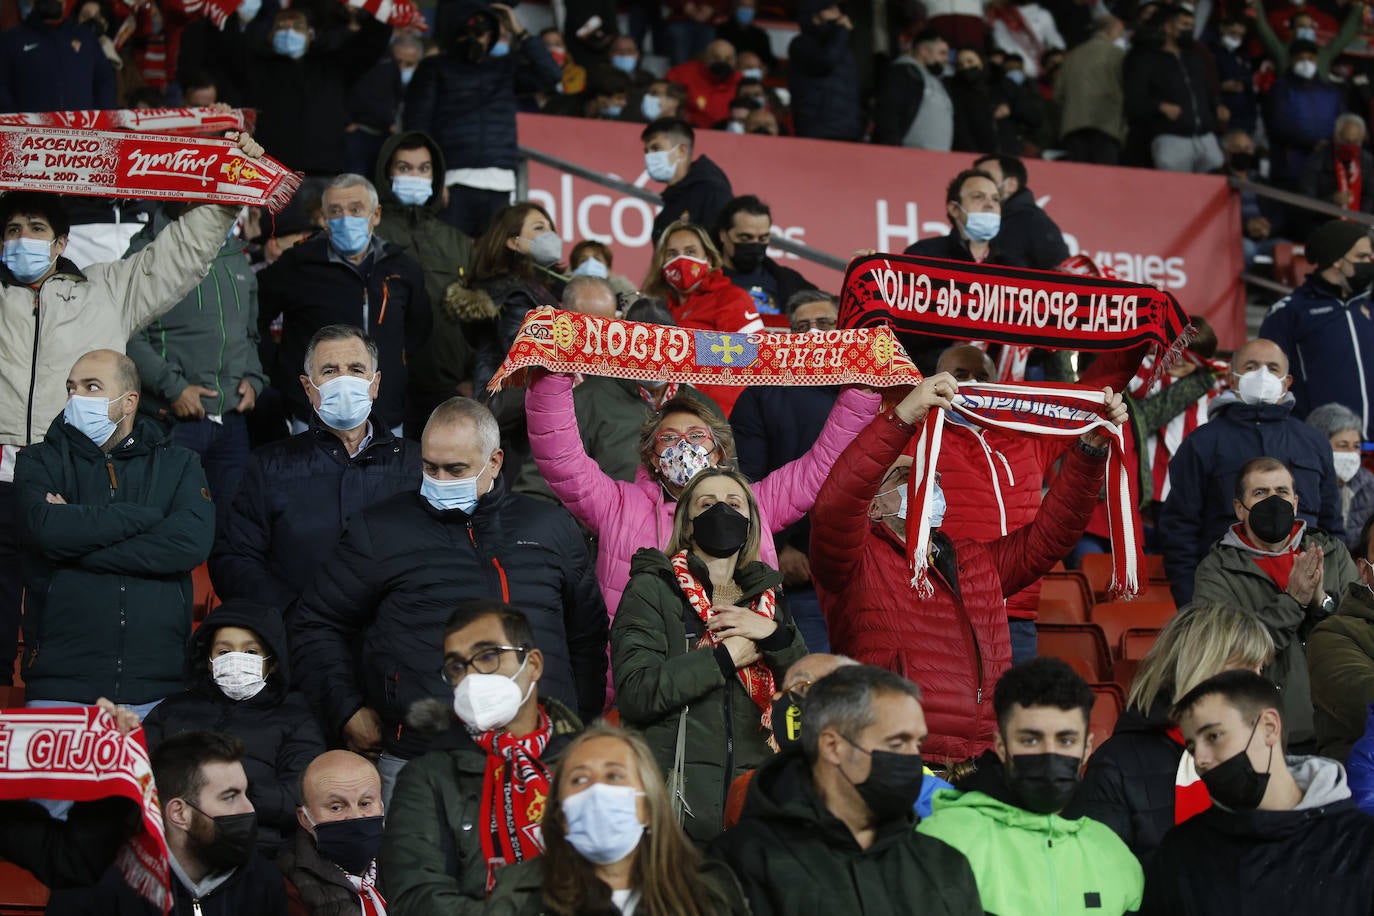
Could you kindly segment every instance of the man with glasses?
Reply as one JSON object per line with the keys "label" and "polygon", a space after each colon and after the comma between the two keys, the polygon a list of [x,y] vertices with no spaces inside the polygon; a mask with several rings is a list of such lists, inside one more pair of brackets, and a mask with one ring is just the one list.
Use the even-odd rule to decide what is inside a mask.
{"label": "man with glasses", "polygon": [[[754,386],[744,389],[730,416],[741,470],[752,480],[761,480],[774,471],[806,454],[817,441],[839,393],[839,386]],[[774,535],[779,567],[784,576],[785,600],[809,650],[816,652],[830,651],[825,623],[811,578],[808,556],[811,530],[809,516]],[[837,327],[838,308],[832,295],[813,289],[804,289],[794,293],[785,305],[793,334],[831,331]]]}
{"label": "man with glasses", "polygon": [[402,770],[389,804],[381,859],[389,911],[395,914],[479,911],[499,867],[542,854],[540,827],[554,759],[583,725],[570,709],[540,692],[546,661],[528,617],[514,606],[491,600],[462,602],[444,625],[442,670],[433,679],[447,688],[445,699],[417,703],[410,720],[441,732],[428,752]]}
{"label": "man with glasses", "polygon": [[544,692],[591,718],[600,713],[605,702],[608,620],[581,532],[566,511],[509,491],[500,475],[503,459],[496,419],[486,407],[467,398],[452,398],[433,412],[421,438],[422,476],[417,488],[389,497],[353,515],[334,554],[323,562],[289,619],[293,664],[330,737],[345,742],[349,749],[378,760],[386,804],[405,761],[426,751],[431,737],[414,727],[407,715],[418,701],[439,697],[451,704],[453,691],[436,673],[445,622],[455,605],[465,600],[486,599],[514,604],[527,614],[533,637],[524,644],[541,650],[529,659],[530,671],[542,675]]}
{"label": "man with glasses", "polygon": [[780,264],[769,257],[767,251],[772,233],[772,220],[770,208],[755,195],[738,196],[726,204],[715,227],[715,237],[723,259],[722,270],[734,285],[750,293],[766,327],[770,329],[789,327],[789,315],[784,307],[798,291],[814,289],[814,285],[796,271]]}

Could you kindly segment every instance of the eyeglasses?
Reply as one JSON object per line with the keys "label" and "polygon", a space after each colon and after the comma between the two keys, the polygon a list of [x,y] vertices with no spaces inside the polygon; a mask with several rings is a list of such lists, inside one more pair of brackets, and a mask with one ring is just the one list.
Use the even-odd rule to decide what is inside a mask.
{"label": "eyeglasses", "polygon": [[804,319],[794,320],[791,324],[791,329],[793,333],[804,333],[813,329],[825,331],[834,330],[837,326],[837,320],[833,318],[818,318],[816,319]]}
{"label": "eyeglasses", "polygon": [[522,663],[529,650],[529,647],[501,646],[490,646],[480,650],[471,658],[466,660],[456,655],[446,660],[440,670],[441,676],[448,685],[452,686],[465,676],[470,667],[477,674],[494,674],[499,670],[504,653],[509,652],[517,653],[517,659]]}
{"label": "eyeglasses", "polygon": [[799,680],[790,687],[785,690],[784,694],[789,697],[795,702],[802,700],[806,697],[814,683],[809,680]]}
{"label": "eyeglasses", "polygon": [[674,432],[664,432],[655,436],[655,440],[660,449],[666,449],[676,445],[686,439],[690,444],[705,447],[714,445],[714,437],[710,430],[703,428],[690,428],[685,435]]}

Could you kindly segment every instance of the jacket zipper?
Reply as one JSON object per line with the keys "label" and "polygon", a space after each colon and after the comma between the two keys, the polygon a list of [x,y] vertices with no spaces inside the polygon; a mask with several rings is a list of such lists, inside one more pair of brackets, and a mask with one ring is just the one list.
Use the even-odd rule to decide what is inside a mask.
{"label": "jacket zipper", "polygon": [[34,296],[33,315],[35,323],[33,335],[30,376],[30,383],[27,404],[25,435],[25,444],[32,444],[31,432],[33,423],[34,398],[35,394],[41,324],[41,320],[39,304],[40,290],[34,290]]}
{"label": "jacket zipper", "polygon": [[734,750],[733,743],[732,710],[733,703],[732,696],[732,688],[738,676],[732,673],[731,679],[725,685],[723,706],[726,743],[725,764],[722,800],[722,818],[728,804],[730,786],[733,782]]}
{"label": "jacket zipper", "polygon": [[[510,604],[510,593],[507,575],[498,558],[492,556],[489,561],[496,578],[496,583],[501,599],[504,603]],[[483,555],[476,541],[473,523],[470,518],[466,525],[468,536],[476,554],[482,560]]]}

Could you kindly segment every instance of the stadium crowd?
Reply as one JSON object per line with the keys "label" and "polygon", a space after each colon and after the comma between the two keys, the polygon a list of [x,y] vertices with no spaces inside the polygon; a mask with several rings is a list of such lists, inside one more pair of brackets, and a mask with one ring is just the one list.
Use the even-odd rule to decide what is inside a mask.
{"label": "stadium crowd", "polygon": [[[1084,272],[1029,187],[1038,157],[1235,175],[1369,213],[1366,65],[1352,51],[1369,15],[1363,0],[1284,7],[946,0],[770,5],[758,0],[566,1],[561,28],[533,34],[514,8],[481,0],[440,2],[428,37],[333,0],[239,0],[220,23],[183,2],[0,1],[0,114],[181,105],[255,108],[256,130],[232,138],[245,156],[272,155],[305,177],[283,212],[8,190],[0,196],[0,658],[0,683],[31,710],[98,706],[149,747],[169,863],[173,914],[715,914],[1370,913],[1374,899],[1374,484],[1363,447],[1374,438],[1374,257],[1366,228],[1241,195],[1246,257],[1264,257],[1280,238],[1302,239],[1312,271],[1232,353],[1198,316],[1180,360],[1158,368],[1147,346],[1097,355],[904,336],[924,379],[912,388],[707,385],[532,370],[526,385],[487,393],[528,312],[539,307],[713,332],[811,334],[839,326],[837,298],[771,257],[772,211],[694,147],[701,130],[789,135],[969,153],[945,194],[949,235],[917,241],[906,253],[1011,268]],[[1043,440],[963,421],[951,406],[961,384],[1050,380],[1100,389],[1106,426],[1123,430],[1130,487],[1161,575],[1127,627],[1145,627],[1148,652],[1106,644],[1102,667],[1065,648],[1065,633],[1103,631],[1041,588],[1080,580],[1109,545],[1104,491],[1111,430]],[[640,123],[646,174],[663,188],[646,277],[616,274],[614,248],[591,238],[570,247],[540,204],[515,198],[518,110]],[[155,913],[121,863],[143,822],[129,800],[1,797],[0,860],[48,885],[50,913]],[[929,594],[912,587],[906,515],[931,473]],[[931,411],[947,412],[939,471],[913,457],[915,436]],[[758,19],[786,15],[799,26],[783,56]],[[1123,710],[1100,728],[1101,696],[1124,692]]]}

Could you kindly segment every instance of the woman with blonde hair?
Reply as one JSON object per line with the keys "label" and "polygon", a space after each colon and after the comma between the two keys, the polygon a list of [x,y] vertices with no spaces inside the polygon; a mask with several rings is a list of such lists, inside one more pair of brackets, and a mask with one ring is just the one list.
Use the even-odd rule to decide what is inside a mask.
{"label": "woman with blonde hair", "polygon": [[692,478],[680,497],[667,553],[648,548],[635,554],[629,582],[612,627],[610,643],[614,680],[623,722],[642,730],[658,764],[669,772],[674,801],[689,836],[697,843],[706,843],[723,831],[726,790],[737,775],[757,767],[772,754],[770,723],[772,697],[788,666],[806,654],[806,647],[784,607],[777,602],[781,574],[757,560],[762,536],[758,507],[746,480],[737,472],[719,467],[703,470]]}
{"label": "woman with blonde hair", "polygon": [[724,863],[704,859],[683,834],[675,819],[663,776],[642,736],[606,723],[594,723],[567,746],[552,777],[542,828],[545,850],[541,857],[501,869],[485,911],[490,916],[521,916],[548,913],[560,916],[619,914],[626,916],[743,916],[749,912],[736,878]]}
{"label": "woman with blonde hair", "polygon": [[1259,673],[1274,657],[1275,647],[1266,627],[1251,614],[1232,606],[1197,604],[1185,608],[1169,621],[1139,667],[1128,697],[1127,706],[1112,735],[1090,759],[1082,783],[1064,817],[1089,816],[1111,827],[1144,863],[1170,828],[1211,806],[1209,798],[1184,747],[1182,735],[1168,716],[1174,702],[1202,681],[1227,670],[1246,669]]}
{"label": "woman with blonde hair", "polygon": [[[748,292],[734,285],[721,269],[722,259],[707,230],[691,223],[678,220],[667,228],[656,246],[643,286],[644,293],[665,300],[677,325],[684,328],[743,334],[764,331],[764,326],[757,306]],[[724,415],[728,417],[742,389],[736,386],[698,386],[719,405]]]}

